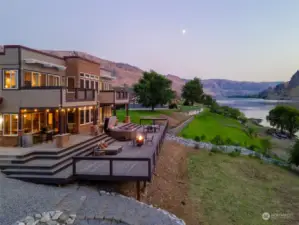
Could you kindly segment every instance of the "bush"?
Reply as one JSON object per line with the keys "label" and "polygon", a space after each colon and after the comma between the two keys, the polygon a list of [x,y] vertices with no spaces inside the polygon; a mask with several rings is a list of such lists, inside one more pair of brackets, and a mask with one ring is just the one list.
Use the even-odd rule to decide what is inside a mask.
{"label": "bush", "polygon": [[217,153],[222,152],[217,148],[213,147],[210,152],[215,153]]}
{"label": "bush", "polygon": [[229,153],[228,155],[234,157],[240,156],[241,152],[240,150],[236,149],[235,150]]}
{"label": "bush", "polygon": [[253,144],[247,147],[247,148],[254,151],[258,149],[258,146],[257,146]]}
{"label": "bush", "polygon": [[219,145],[223,145],[224,143],[224,142],[221,137],[220,135],[217,135],[210,141],[214,144]]}
{"label": "bush", "polygon": [[178,107],[176,103],[172,103],[171,104],[170,103],[168,107],[170,108],[168,109],[178,109]]}
{"label": "bush", "polygon": [[195,136],[194,140],[197,142],[200,142],[201,140],[199,136]]}
{"label": "bush", "polygon": [[187,100],[186,99],[183,103],[184,106],[190,106],[190,102]]}
{"label": "bush", "polygon": [[225,141],[225,144],[228,145],[232,145],[233,143],[233,141],[229,138],[228,137]]}
{"label": "bush", "polygon": [[295,144],[294,145],[291,149],[290,154],[289,163],[294,164],[297,166],[299,166],[299,140],[296,140]]}
{"label": "bush", "polygon": [[203,133],[203,135],[201,135],[200,139],[202,140],[200,141],[204,141],[206,138],[206,137]]}

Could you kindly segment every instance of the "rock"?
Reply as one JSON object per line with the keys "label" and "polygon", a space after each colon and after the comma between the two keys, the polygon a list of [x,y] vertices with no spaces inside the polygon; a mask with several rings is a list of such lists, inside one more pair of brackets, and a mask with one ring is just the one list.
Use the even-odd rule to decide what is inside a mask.
{"label": "rock", "polygon": [[58,220],[58,219],[62,214],[64,212],[58,211],[57,210],[53,216],[52,215],[52,220]]}
{"label": "rock", "polygon": [[62,213],[58,219],[58,222],[63,223],[64,223],[68,220],[69,216],[67,213]]}
{"label": "rock", "polygon": [[75,220],[75,218],[69,218],[66,220],[66,224],[69,225],[73,224]]}
{"label": "rock", "polygon": [[46,223],[51,220],[50,215],[49,213],[45,213],[44,215],[43,213],[42,219],[41,217],[40,222]]}
{"label": "rock", "polygon": [[37,219],[39,219],[43,216],[40,214],[35,214],[35,216],[33,216]]}
{"label": "rock", "polygon": [[47,225],[57,225],[59,224],[55,221],[51,221],[47,222]]}
{"label": "rock", "polygon": [[32,224],[35,220],[32,216],[27,216],[24,220],[25,223],[28,224]]}
{"label": "rock", "polygon": [[55,211],[50,211],[49,213],[52,218],[55,214]]}

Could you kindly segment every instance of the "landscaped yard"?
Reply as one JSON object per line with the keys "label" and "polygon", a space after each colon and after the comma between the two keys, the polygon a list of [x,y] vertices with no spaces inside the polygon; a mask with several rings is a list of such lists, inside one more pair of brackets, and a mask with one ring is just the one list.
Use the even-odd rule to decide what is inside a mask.
{"label": "landscaped yard", "polygon": [[241,146],[248,147],[252,145],[262,149],[260,138],[256,137],[252,137],[248,135],[244,126],[236,120],[218,114],[212,113],[208,111],[204,111],[197,116],[186,128],[185,127],[179,135],[188,138],[195,139],[196,136],[201,137],[203,134],[205,137],[205,139],[201,141],[210,141],[217,135],[221,136],[222,140],[226,141],[228,138],[235,143],[237,143]]}
{"label": "landscaped yard", "polygon": [[[204,151],[193,153],[189,153],[188,160],[188,172],[190,179],[191,192],[190,197],[198,208],[197,214],[200,219],[200,224],[219,225],[256,225],[270,224],[279,225],[293,225],[298,224],[299,218],[298,210],[299,208],[299,176],[277,166],[264,164],[259,160],[247,157],[233,157],[219,153],[209,153]],[[273,215],[269,221],[262,220],[262,213],[267,212]]]}

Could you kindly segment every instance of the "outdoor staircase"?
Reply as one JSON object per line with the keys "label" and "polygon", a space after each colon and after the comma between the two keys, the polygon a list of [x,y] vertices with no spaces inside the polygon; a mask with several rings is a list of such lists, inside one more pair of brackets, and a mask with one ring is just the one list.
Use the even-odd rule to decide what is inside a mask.
{"label": "outdoor staircase", "polygon": [[100,141],[105,141],[109,145],[116,141],[114,139],[105,134],[102,134],[64,149],[56,151],[38,150],[22,155],[16,156],[12,158],[3,159],[0,162],[0,168],[5,175],[10,178],[14,178],[38,183],[48,183],[61,184],[70,182],[72,179],[72,158],[75,156],[87,156],[92,154],[94,148],[98,143]]}

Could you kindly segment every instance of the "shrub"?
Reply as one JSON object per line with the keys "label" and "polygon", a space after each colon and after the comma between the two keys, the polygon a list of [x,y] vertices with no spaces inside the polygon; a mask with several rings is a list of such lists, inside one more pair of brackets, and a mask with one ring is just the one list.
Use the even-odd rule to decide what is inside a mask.
{"label": "shrub", "polygon": [[187,138],[187,136],[184,132],[182,135],[183,138]]}
{"label": "shrub", "polygon": [[187,100],[186,99],[183,103],[184,106],[189,106],[190,104],[191,103]]}
{"label": "shrub", "polygon": [[202,140],[200,141],[204,141],[206,138],[206,137],[203,133],[203,135],[201,135],[200,139]]}
{"label": "shrub", "polygon": [[236,149],[235,150],[229,153],[228,155],[233,156],[231,157],[235,157],[240,156],[241,152],[240,150]]}
{"label": "shrub", "polygon": [[200,142],[201,140],[202,139],[198,136],[195,136],[194,140],[197,142]]}
{"label": "shrub", "polygon": [[216,135],[211,141],[213,143],[217,145],[223,145],[224,143],[224,142],[221,137],[220,135]]}
{"label": "shrub", "polygon": [[215,153],[217,153],[222,152],[217,148],[213,147],[210,152]]}
{"label": "shrub", "polygon": [[263,150],[264,150],[265,153],[269,153],[267,152],[272,148],[272,144],[270,140],[268,139],[262,139],[260,142]]}
{"label": "shrub", "polygon": [[232,145],[233,143],[233,141],[229,138],[228,137],[225,141],[225,144],[228,145]]}
{"label": "shrub", "polygon": [[255,145],[253,144],[247,147],[247,148],[254,151],[258,149],[259,148]]}
{"label": "shrub", "polygon": [[290,154],[289,163],[294,164],[297,166],[299,166],[299,140],[297,140],[294,145],[291,149]]}
{"label": "shrub", "polygon": [[169,109],[178,109],[178,107],[176,103],[173,103],[169,104]]}

